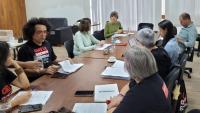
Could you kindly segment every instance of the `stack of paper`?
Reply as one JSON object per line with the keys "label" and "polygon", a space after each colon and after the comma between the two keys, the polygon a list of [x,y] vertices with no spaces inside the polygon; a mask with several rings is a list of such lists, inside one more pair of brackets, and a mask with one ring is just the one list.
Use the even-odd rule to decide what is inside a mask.
{"label": "stack of paper", "polygon": [[97,85],[95,86],[95,90],[94,101],[97,102],[106,102],[106,100],[110,100],[110,98],[111,98],[118,95],[119,93],[118,87],[117,84],[107,84],[105,85]]}
{"label": "stack of paper", "polygon": [[80,63],[82,64],[70,64],[70,61],[68,60],[63,61],[58,63],[62,66],[61,67],[58,71],[60,73],[68,74],[74,72],[83,66],[85,64]]}
{"label": "stack of paper", "polygon": [[[40,104],[45,105],[48,100],[53,92],[54,91],[31,91],[31,95],[32,93],[30,100],[29,98],[28,102],[27,102],[22,105],[29,105]],[[24,91],[22,91],[18,93],[13,99],[18,97],[18,96],[23,94],[24,93],[26,92]]]}
{"label": "stack of paper", "polygon": [[95,47],[95,50],[103,50],[111,46],[111,44],[104,44],[104,45],[99,47],[98,45],[96,49]]}
{"label": "stack of paper", "polygon": [[72,111],[76,113],[107,113],[107,104],[105,103],[76,103],[74,106]]}
{"label": "stack of paper", "polygon": [[117,61],[111,66],[113,67],[120,68],[124,68],[124,61],[119,60],[115,60]]}
{"label": "stack of paper", "polygon": [[118,60],[113,64],[114,65],[110,67],[106,67],[106,68],[101,74],[104,78],[108,78],[119,79],[129,80],[130,78],[130,77],[127,71],[125,71],[124,66],[124,62],[119,60]]}

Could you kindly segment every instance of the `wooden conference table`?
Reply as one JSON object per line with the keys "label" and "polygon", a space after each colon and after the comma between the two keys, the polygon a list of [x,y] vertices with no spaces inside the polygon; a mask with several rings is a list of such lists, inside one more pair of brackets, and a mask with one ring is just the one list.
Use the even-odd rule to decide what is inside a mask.
{"label": "wooden conference table", "polygon": [[[93,97],[75,97],[74,94],[77,90],[94,90],[94,86],[96,85],[103,84],[110,84],[117,83],[120,91],[120,89],[129,81],[125,80],[109,79],[102,78],[100,74],[104,70],[106,66],[110,66],[112,64],[107,62],[107,58],[111,55],[103,55],[103,51],[89,51],[80,56],[73,59],[74,63],[83,63],[84,65],[83,67],[78,70],[78,71],[71,74],[65,79],[52,78],[48,76],[43,76],[30,84],[36,89],[33,90],[53,91],[53,93],[47,102],[43,107],[42,111],[38,111],[37,113],[46,113],[53,110],[55,111],[62,107],[65,107],[69,109],[72,109],[75,103],[89,103],[94,102]],[[117,58],[121,58],[126,49],[126,46],[115,46],[114,50],[114,54]],[[123,41],[121,42],[127,42],[127,38],[125,36],[124,38],[119,39]],[[17,113],[17,109],[13,112]]]}

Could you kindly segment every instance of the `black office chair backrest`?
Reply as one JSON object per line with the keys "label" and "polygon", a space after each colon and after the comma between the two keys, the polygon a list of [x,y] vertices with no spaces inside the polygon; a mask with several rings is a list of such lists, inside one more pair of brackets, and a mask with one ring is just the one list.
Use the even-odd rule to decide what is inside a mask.
{"label": "black office chair backrest", "polygon": [[53,30],[60,27],[68,27],[68,22],[67,18],[46,18],[47,20],[51,25],[51,29]]}
{"label": "black office chair backrest", "polygon": [[68,57],[70,58],[74,58],[73,49],[74,43],[73,39],[67,41],[66,42],[65,40],[64,45],[68,53]]}
{"label": "black office chair backrest", "polygon": [[94,31],[93,36],[97,39],[101,41],[101,40],[105,40],[104,33],[104,29],[103,29],[99,31]]}
{"label": "black office chair backrest", "polygon": [[141,29],[145,28],[149,28],[153,30],[154,25],[151,23],[139,23],[138,27],[138,31]]}
{"label": "black office chair backrest", "polygon": [[174,66],[170,72],[166,77],[165,80],[164,80],[168,88],[169,92],[169,98],[172,102],[172,98],[171,100],[172,96],[173,90],[176,84],[177,83],[178,83],[180,76],[181,72],[179,71],[181,71],[181,67],[177,66]]}
{"label": "black office chair backrest", "polygon": [[179,55],[177,65],[178,63],[181,67],[185,67],[187,59],[188,59],[188,54],[185,52],[184,52]]}
{"label": "black office chair backrest", "polygon": [[190,48],[187,48],[187,51],[186,51],[188,55],[187,61],[193,62],[191,61],[193,61],[194,51],[194,47]]}

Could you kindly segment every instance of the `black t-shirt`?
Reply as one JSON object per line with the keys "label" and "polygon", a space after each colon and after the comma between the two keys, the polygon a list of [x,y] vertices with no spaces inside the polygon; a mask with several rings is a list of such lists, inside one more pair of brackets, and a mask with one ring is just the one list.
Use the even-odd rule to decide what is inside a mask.
{"label": "black t-shirt", "polygon": [[158,70],[159,75],[163,78],[164,81],[165,79],[165,78],[168,74],[170,71],[170,69],[172,65],[170,57],[169,58],[168,54],[164,48],[158,47],[160,48],[152,49],[151,51],[155,59],[157,64]]}
{"label": "black t-shirt", "polygon": [[155,74],[145,79],[138,84],[134,81],[132,80],[130,83],[129,88],[130,88],[129,90],[124,97],[124,98],[122,101],[113,113],[171,113],[171,107],[170,102],[168,98],[168,90],[164,82],[158,74]]}
{"label": "black t-shirt", "polygon": [[18,55],[18,60],[21,61],[28,61],[39,60],[43,62],[44,68],[46,68],[51,65],[56,58],[56,56],[54,52],[52,47],[48,41],[44,41],[41,46],[36,45],[34,42],[30,41],[29,41],[23,45],[19,50]]}
{"label": "black t-shirt", "polygon": [[9,96],[10,93],[11,95],[12,89],[12,88],[10,84],[16,79],[16,76],[10,71],[6,69],[4,69],[0,71],[0,92],[1,90],[0,95],[0,100],[2,100],[8,96]]}

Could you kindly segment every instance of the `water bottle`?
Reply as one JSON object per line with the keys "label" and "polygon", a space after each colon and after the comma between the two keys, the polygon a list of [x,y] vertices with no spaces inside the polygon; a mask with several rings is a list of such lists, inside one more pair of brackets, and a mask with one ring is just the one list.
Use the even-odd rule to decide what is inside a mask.
{"label": "water bottle", "polygon": [[111,41],[112,45],[115,45],[115,39],[114,35],[112,36],[111,37]]}
{"label": "water bottle", "polygon": [[13,32],[11,31],[7,33],[8,38],[8,42],[14,42]]}

